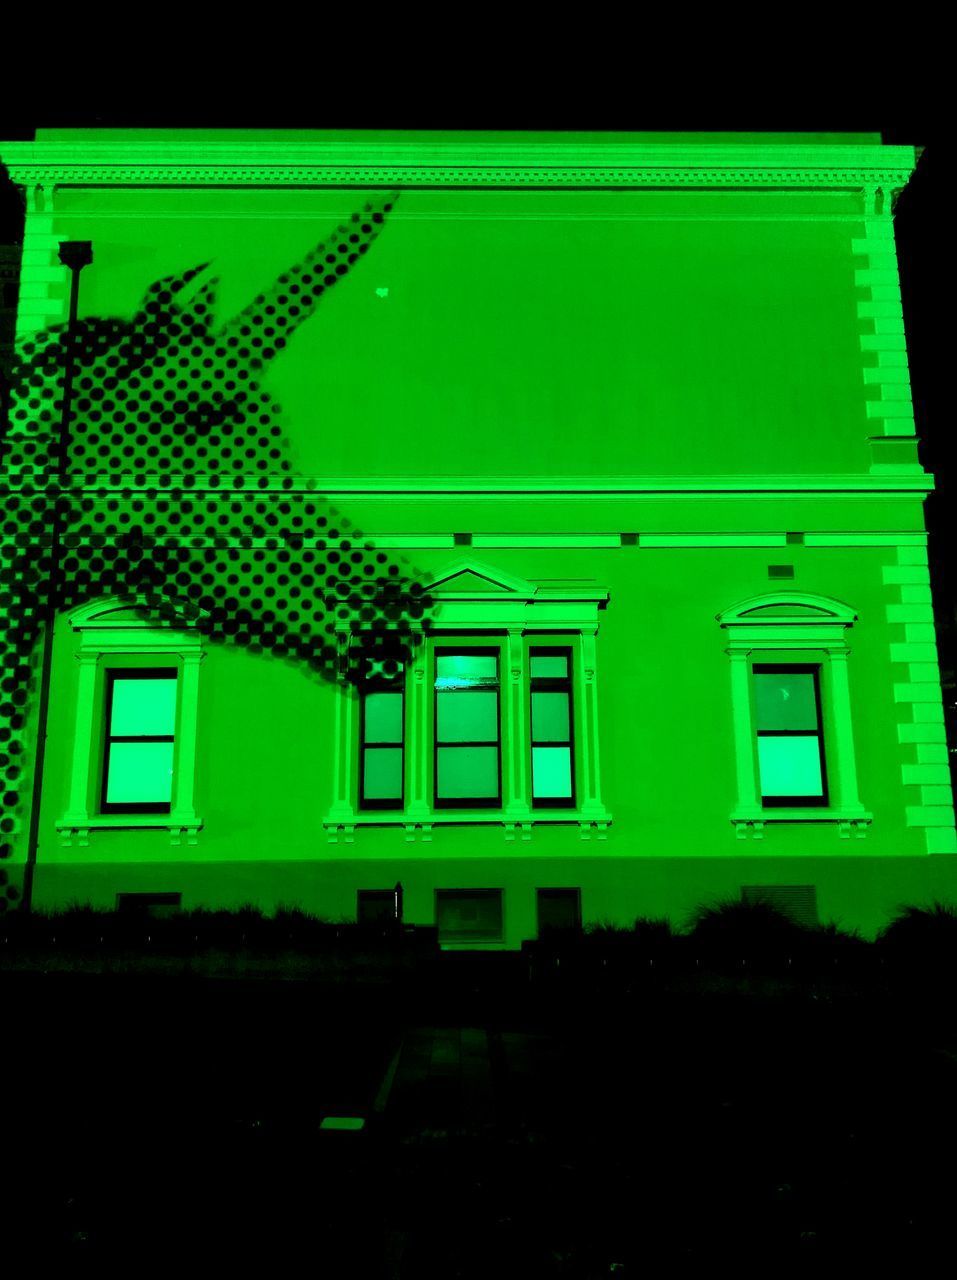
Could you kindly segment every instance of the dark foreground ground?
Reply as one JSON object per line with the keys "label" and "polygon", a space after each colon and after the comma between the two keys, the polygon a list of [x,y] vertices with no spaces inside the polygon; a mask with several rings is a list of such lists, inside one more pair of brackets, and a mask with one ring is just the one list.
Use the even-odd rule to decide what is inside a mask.
{"label": "dark foreground ground", "polygon": [[[16,1273],[147,1275],[155,1269],[261,1270],[263,1274],[449,1280],[461,1277],[630,1277],[701,1272],[719,1263],[750,1275],[898,1266],[913,1275],[953,1257],[957,1239],[957,1026],[945,1001],[810,988],[769,991],[756,985],[578,992],[529,990],[521,956],[445,956],[427,985],[24,973],[0,974],[4,1013],[3,1254],[21,1257]],[[319,1128],[324,1118],[363,1118],[361,1131]]]}

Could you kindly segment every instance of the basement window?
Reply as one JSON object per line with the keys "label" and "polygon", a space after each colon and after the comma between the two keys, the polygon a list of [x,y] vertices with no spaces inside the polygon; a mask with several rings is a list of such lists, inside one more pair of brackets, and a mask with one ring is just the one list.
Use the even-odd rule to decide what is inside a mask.
{"label": "basement window", "polygon": [[498,889],[436,890],[436,920],[440,942],[501,941],[503,934],[503,916],[502,891]]}

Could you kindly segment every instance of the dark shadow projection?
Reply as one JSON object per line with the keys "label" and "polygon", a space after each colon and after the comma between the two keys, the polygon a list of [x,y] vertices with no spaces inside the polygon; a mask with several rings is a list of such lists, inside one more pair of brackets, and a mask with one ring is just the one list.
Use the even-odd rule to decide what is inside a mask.
{"label": "dark shadow projection", "polygon": [[320,679],[360,681],[366,673],[394,674],[428,625],[430,601],[408,571],[364,541],[349,520],[294,475],[289,443],[278,424],[281,408],[259,384],[264,371],[331,288],[346,277],[378,236],[395,197],[366,204],[233,320],[213,329],[216,278],[203,279],[208,264],[153,283],[132,320],[92,317],[78,321],[72,355],[74,375],[68,413],[63,412],[65,370],[70,353],[68,325],[50,327],[22,345],[13,372],[9,422],[0,446],[3,471],[3,560],[0,584],[0,762],[3,815],[0,819],[0,856],[7,857],[30,795],[23,732],[37,685],[35,655],[44,617],[101,597],[138,598],[162,621],[190,620],[213,643],[229,642],[295,662]]}

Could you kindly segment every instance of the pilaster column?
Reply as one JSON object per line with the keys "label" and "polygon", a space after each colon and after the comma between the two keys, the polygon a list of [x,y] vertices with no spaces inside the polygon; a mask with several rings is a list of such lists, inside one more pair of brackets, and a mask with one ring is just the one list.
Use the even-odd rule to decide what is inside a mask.
{"label": "pilaster column", "polygon": [[749,655],[751,650],[727,650],[730,659],[732,690],[732,707],[737,775],[738,809],[757,809],[759,805],[756,784],[756,770],[753,726],[751,714]]}
{"label": "pilaster column", "polygon": [[[842,811],[861,808],[857,787],[856,764],[848,680],[848,649],[832,649],[829,654],[828,666],[831,689],[833,740],[836,757],[835,764],[839,790],[837,800]],[[831,805],[835,805],[835,798],[831,797]]]}
{"label": "pilaster column", "polygon": [[75,656],[79,667],[76,709],[76,716],[68,809],[62,821],[81,825],[88,822],[91,761],[98,759],[93,736],[98,655],[95,651],[82,651]]}
{"label": "pilaster column", "polygon": [[597,682],[597,626],[590,629],[583,628],[579,650],[578,695],[581,700],[581,718],[582,732],[578,733],[576,745],[581,761],[580,775],[584,790],[579,806],[582,815],[605,819],[607,815],[601,797],[599,746],[599,728]]}
{"label": "pilaster column", "polygon": [[175,792],[170,821],[188,825],[196,821],[194,803],[196,747],[198,724],[199,669],[203,654],[199,649],[181,654],[182,667],[180,705],[180,718],[176,745],[177,761],[174,773]]}
{"label": "pilaster column", "polygon": [[346,823],[354,818],[351,758],[354,740],[353,728],[356,696],[354,687],[341,676],[347,666],[348,658],[349,632],[339,630],[337,637],[339,677],[334,686],[335,714],[335,734],[334,787],[333,804],[325,819],[326,823]]}
{"label": "pilaster column", "polygon": [[526,652],[522,625],[509,627],[502,695],[505,712],[502,737],[504,796],[504,816],[509,819],[527,820],[531,818],[529,799],[531,792],[531,766],[529,744],[528,717],[526,713],[526,692],[528,688]]}

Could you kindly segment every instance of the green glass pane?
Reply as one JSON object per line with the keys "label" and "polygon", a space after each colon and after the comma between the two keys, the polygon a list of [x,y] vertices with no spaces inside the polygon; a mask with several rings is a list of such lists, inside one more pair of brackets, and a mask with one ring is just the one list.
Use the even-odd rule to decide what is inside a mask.
{"label": "green glass pane", "polygon": [[174,734],[176,701],[176,678],[174,677],[136,678],[116,677],[113,682],[110,733],[117,736],[157,736]]}
{"label": "green glass pane", "polygon": [[109,804],[167,803],[171,801],[172,785],[173,743],[114,743],[110,747],[106,799]]}
{"label": "green glass pane", "polygon": [[817,730],[818,726],[813,673],[764,673],[754,672],[756,712],[756,728],[763,729]]}
{"label": "green glass pane", "polygon": [[402,800],[402,761],[403,753],[401,748],[379,748],[364,751],[363,778],[363,797],[368,800]]}
{"label": "green glass pane", "polygon": [[489,655],[468,655],[458,654],[436,655],[436,689],[448,689],[478,687],[497,683],[498,679],[497,653],[490,651]]}
{"label": "green glass pane", "polygon": [[436,695],[437,739],[440,743],[472,741],[485,742],[498,742],[498,693],[491,691],[470,691],[466,692],[441,692]]}
{"label": "green glass pane", "polygon": [[823,796],[823,790],[818,739],[816,736],[758,737],[758,753],[762,796],[769,797],[791,796],[812,798]]}
{"label": "green glass pane", "polygon": [[364,729],[366,743],[402,743],[402,717],[403,695],[398,692],[376,692],[366,694],[364,701],[365,724]]}
{"label": "green glass pane", "polygon": [[492,799],[498,796],[498,747],[440,747],[437,752],[437,777],[436,794],[439,799]]}
{"label": "green glass pane", "polygon": [[564,692],[532,692],[532,738],[534,742],[566,742],[570,741],[569,700],[568,694]]}
{"label": "green glass pane", "polygon": [[572,798],[571,753],[569,747],[533,747],[532,754],[533,796],[539,799],[568,799]]}
{"label": "green glass pane", "polygon": [[533,654],[530,658],[530,673],[532,678],[568,678],[568,660],[567,655],[539,655]]}

